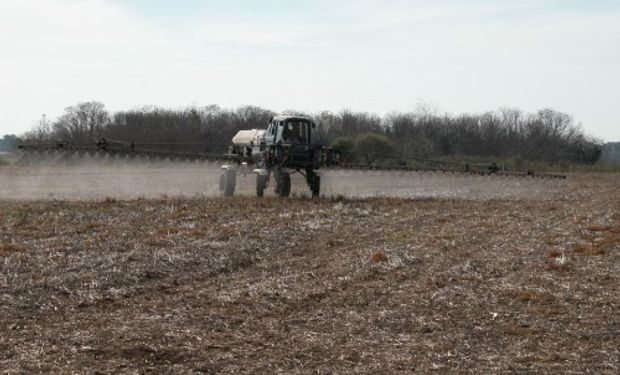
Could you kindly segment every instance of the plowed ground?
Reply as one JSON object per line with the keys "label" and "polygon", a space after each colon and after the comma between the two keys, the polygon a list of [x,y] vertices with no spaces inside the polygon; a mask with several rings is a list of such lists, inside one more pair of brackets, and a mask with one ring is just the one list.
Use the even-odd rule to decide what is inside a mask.
{"label": "plowed ground", "polygon": [[499,199],[426,198],[422,199],[379,198],[263,199],[249,197],[219,198],[170,198],[121,200],[0,200],[0,371],[10,373],[50,372],[71,373],[388,373],[582,373],[617,374],[620,370],[620,181],[619,175],[573,175],[542,200],[527,196]]}

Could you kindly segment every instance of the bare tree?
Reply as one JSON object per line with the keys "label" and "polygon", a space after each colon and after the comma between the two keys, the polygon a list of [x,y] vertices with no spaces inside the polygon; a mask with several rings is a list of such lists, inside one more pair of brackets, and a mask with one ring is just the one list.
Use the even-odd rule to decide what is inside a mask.
{"label": "bare tree", "polygon": [[24,140],[31,142],[50,142],[53,137],[53,131],[51,122],[44,113],[42,116],[36,123],[32,129],[24,134]]}
{"label": "bare tree", "polygon": [[54,124],[54,130],[60,135],[78,141],[87,141],[94,140],[100,136],[106,126],[109,122],[109,113],[105,110],[105,106],[101,102],[93,101],[91,102],[83,102],[65,109],[65,113]]}

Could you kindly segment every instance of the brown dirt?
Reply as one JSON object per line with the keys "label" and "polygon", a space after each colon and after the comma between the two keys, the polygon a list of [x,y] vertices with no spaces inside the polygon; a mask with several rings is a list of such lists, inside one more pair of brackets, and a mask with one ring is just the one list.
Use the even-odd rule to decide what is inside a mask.
{"label": "brown dirt", "polygon": [[573,175],[543,198],[473,199],[324,198],[319,200],[236,197],[229,199],[215,198],[109,199],[69,201],[0,199],[0,371],[8,373],[52,372],[67,373],[412,373],[619,373],[620,362],[620,175]]}

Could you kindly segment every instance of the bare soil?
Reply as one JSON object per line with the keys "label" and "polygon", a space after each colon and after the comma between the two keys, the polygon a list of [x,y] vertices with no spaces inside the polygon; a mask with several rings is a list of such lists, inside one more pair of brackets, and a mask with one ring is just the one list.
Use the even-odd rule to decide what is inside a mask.
{"label": "bare soil", "polygon": [[[334,192],[321,199],[235,197],[228,199],[156,190],[151,194],[114,194],[112,181],[96,195],[86,188],[63,191],[38,187],[54,195],[20,196],[17,189],[0,193],[0,369],[4,373],[54,372],[59,373],[373,373],[576,373],[619,374],[620,362],[620,175],[571,175],[567,181],[542,182],[530,180],[515,188],[511,180],[455,180],[437,187],[422,185],[426,194],[408,194],[406,180],[385,174],[364,188],[362,174],[347,177],[356,189],[346,197],[346,180],[338,179],[327,185]],[[18,186],[17,174],[33,175],[12,167],[1,172],[3,186]],[[452,182],[459,193],[449,193]],[[492,187],[506,188],[494,193]]]}

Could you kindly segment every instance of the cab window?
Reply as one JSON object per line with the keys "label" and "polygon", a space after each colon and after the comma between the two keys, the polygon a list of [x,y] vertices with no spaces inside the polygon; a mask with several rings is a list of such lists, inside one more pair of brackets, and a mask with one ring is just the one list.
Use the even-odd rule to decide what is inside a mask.
{"label": "cab window", "polygon": [[283,140],[286,142],[296,144],[308,144],[308,129],[309,125],[307,121],[291,120],[286,122],[284,127]]}

